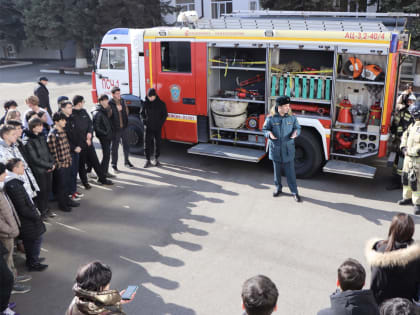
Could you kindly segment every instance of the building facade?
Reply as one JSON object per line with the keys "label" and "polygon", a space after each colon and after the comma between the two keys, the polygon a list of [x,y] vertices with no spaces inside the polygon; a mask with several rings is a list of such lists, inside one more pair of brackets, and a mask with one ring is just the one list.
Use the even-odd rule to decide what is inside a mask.
{"label": "building facade", "polygon": [[[228,13],[232,13],[232,11],[241,10],[261,10],[260,5],[258,0],[172,0],[170,4],[178,8],[182,11],[197,11],[199,17],[202,17],[210,19],[217,19],[222,15]],[[176,15],[166,17],[166,21],[169,23],[172,23],[176,21]]]}

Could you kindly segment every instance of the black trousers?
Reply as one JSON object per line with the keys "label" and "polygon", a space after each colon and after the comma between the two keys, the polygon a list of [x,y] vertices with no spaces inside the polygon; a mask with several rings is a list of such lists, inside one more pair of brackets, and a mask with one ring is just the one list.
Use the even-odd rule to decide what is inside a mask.
{"label": "black trousers", "polygon": [[109,165],[110,161],[111,153],[111,140],[110,140],[103,138],[99,138],[100,143],[102,148],[102,157],[101,166],[102,170],[105,174],[105,176],[108,172]]}
{"label": "black trousers", "polygon": [[71,169],[72,168],[69,167],[65,168],[59,168],[54,171],[54,193],[58,202],[59,207],[62,208],[67,208],[68,206],[68,196],[70,192],[70,187],[69,183],[71,179]]}
{"label": "black trousers", "polygon": [[129,146],[127,128],[123,129],[120,129],[116,131],[115,131],[113,140],[112,141],[112,166],[117,166],[118,158],[118,154],[119,144],[121,140],[123,148],[125,162],[129,162]]}
{"label": "black trousers", "polygon": [[98,176],[99,181],[100,180],[105,180],[105,174],[99,162],[95,149],[93,145],[89,146],[86,146],[88,147],[82,149],[79,156],[79,176],[83,184],[87,184],[88,182],[86,165],[88,164],[92,166]]}
{"label": "black trousers", "polygon": [[155,158],[158,159],[160,155],[161,137],[161,130],[153,130],[149,128],[145,128],[144,137],[144,146],[145,155],[147,160],[150,160],[152,154],[154,153]]}
{"label": "black trousers", "polygon": [[8,306],[14,282],[14,277],[12,272],[8,267],[3,255],[0,255],[0,313],[4,312]]}
{"label": "black trousers", "polygon": [[52,172],[45,172],[43,173],[33,172],[34,175],[40,189],[40,190],[34,200],[41,214],[45,214],[48,209],[48,201],[50,194],[52,190]]}

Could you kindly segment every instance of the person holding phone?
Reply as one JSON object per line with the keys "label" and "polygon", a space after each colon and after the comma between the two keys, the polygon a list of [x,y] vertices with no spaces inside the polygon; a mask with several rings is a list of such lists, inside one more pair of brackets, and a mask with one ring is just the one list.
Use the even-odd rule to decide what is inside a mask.
{"label": "person holding phone", "polygon": [[109,266],[98,261],[94,261],[80,268],[76,276],[76,282],[73,288],[75,295],[65,315],[87,315],[91,314],[112,315],[122,315],[126,314],[122,309],[122,305],[131,302],[134,298],[136,293],[136,289],[130,289],[131,293],[129,299],[123,299],[126,290],[119,292],[116,290],[110,289],[110,284],[112,276],[112,272]]}
{"label": "person holding phone", "polygon": [[272,196],[277,197],[282,193],[281,174],[283,168],[286,175],[289,188],[296,202],[301,202],[297,187],[294,162],[295,154],[295,146],[294,139],[300,135],[301,128],[295,116],[292,115],[290,111],[290,98],[286,96],[281,96],[276,99],[276,104],[271,109],[270,117],[269,115],[264,123],[263,130],[265,136],[268,140],[269,159],[273,161],[274,173],[274,180],[276,188]]}

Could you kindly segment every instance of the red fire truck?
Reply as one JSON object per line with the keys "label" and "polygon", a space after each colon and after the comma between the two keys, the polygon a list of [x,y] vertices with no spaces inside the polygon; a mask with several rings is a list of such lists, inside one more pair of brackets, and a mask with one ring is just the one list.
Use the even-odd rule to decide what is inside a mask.
{"label": "red fire truck", "polygon": [[296,139],[296,172],[299,177],[310,177],[320,170],[336,173],[373,178],[376,169],[361,162],[368,157],[386,157],[389,132],[398,79],[399,52],[408,36],[402,32],[409,15],[396,13],[386,14],[352,13],[255,11],[234,13],[217,20],[187,19],[179,26],[144,29],[113,28],[103,37],[92,78],[92,92],[93,102],[102,93],[110,94],[112,86],[119,86],[130,109],[129,126],[131,149],[133,153],[143,153],[143,127],[138,114],[147,90],[153,86],[167,106],[169,115],[162,132],[163,139],[193,144],[188,153],[254,162],[258,162],[266,156],[266,143],[261,130],[265,119],[278,96],[286,95],[291,98],[292,109],[302,127],[302,135]]}

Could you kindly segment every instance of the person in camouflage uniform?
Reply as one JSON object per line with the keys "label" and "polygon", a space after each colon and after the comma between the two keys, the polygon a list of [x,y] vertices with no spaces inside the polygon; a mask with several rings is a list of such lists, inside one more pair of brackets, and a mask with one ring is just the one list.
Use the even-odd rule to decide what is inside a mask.
{"label": "person in camouflage uniform", "polygon": [[420,214],[420,98],[415,104],[410,107],[410,113],[415,121],[411,124],[403,134],[400,147],[401,151],[404,155],[404,162],[402,172],[403,195],[403,199],[398,201],[398,205],[405,205],[414,204],[414,214]]}
{"label": "person in camouflage uniform", "polygon": [[401,139],[403,134],[410,124],[414,123],[414,120],[409,110],[410,105],[414,104],[416,100],[415,96],[411,94],[404,98],[401,104],[397,103],[396,107],[396,111],[393,122],[390,129],[392,137],[392,144],[393,150],[396,154],[394,161],[392,173],[393,174],[392,181],[387,187],[387,190],[399,189],[402,187],[401,178],[402,171],[404,160],[404,156],[400,149]]}

